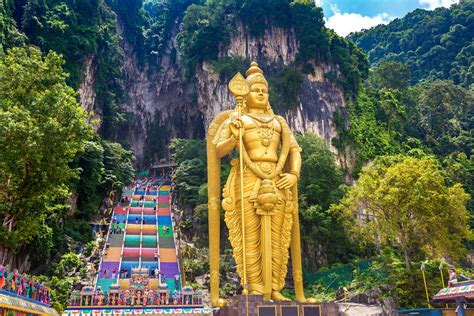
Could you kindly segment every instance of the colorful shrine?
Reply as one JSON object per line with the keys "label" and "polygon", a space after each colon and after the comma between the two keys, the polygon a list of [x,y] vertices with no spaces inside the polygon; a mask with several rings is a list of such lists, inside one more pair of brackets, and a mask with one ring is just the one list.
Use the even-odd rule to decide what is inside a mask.
{"label": "colorful shrine", "polygon": [[[469,281],[453,283],[452,285],[442,289],[433,297],[433,303],[455,303],[457,306],[456,311],[459,316],[468,316],[468,311],[465,307],[466,304],[474,302],[474,281],[470,280]],[[472,315],[472,311],[471,309],[469,314]]]}
{"label": "colorful shrine", "polygon": [[76,290],[72,293],[69,306],[63,315],[119,315],[164,314],[186,315],[193,314],[207,314],[212,311],[203,305],[203,294],[189,286],[183,286],[181,276],[175,239],[173,217],[170,205],[170,192],[169,181],[161,180],[138,180],[124,190],[119,203],[114,207],[105,242],[99,270],[94,285],[84,287],[81,291]]}
{"label": "colorful shrine", "polygon": [[50,295],[50,289],[37,281],[33,276],[29,276],[25,274],[21,274],[15,269],[11,269],[7,266],[0,265],[0,311],[1,315],[16,315],[20,316],[27,315],[59,315],[55,310],[51,308]]}

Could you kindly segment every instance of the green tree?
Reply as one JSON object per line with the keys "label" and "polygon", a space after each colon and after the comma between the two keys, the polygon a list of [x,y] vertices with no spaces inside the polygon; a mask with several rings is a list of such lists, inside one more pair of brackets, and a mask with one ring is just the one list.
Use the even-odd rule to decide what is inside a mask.
{"label": "green tree", "polygon": [[270,88],[270,101],[272,105],[279,109],[286,111],[290,109],[294,109],[298,106],[299,102],[299,98],[302,82],[303,84],[303,75],[298,69],[289,67],[285,67],[278,75],[274,77],[269,79]]}
{"label": "green tree", "polygon": [[24,44],[26,37],[21,33],[17,29],[15,21],[12,15],[14,8],[15,4],[13,0],[0,0],[0,53],[3,53],[5,49],[14,46],[18,46]]}
{"label": "green tree", "polygon": [[218,59],[219,45],[226,45],[229,40],[230,27],[228,21],[229,16],[224,13],[225,8],[220,4],[215,4],[211,3],[209,6],[193,4],[187,8],[183,21],[183,27],[177,38],[182,52],[185,57],[185,61],[188,73],[194,73],[194,69],[197,63],[206,60]]}
{"label": "green tree", "polygon": [[313,134],[307,133],[302,136],[296,136],[301,149],[302,163],[301,176],[299,182],[299,202],[302,243],[305,254],[311,254],[304,259],[305,267],[314,271],[318,266],[315,257],[319,257],[321,263],[328,264],[337,262],[346,261],[352,256],[354,248],[350,243],[343,230],[340,221],[328,211],[330,204],[337,203],[343,195],[345,188],[341,169],[335,164],[333,155],[325,141]]}
{"label": "green tree", "polygon": [[383,62],[379,65],[371,70],[370,76],[368,81],[371,86],[378,89],[384,88],[393,89],[404,90],[408,88],[411,76],[410,70],[406,65],[396,62],[389,61],[391,62]]}
{"label": "green tree", "polygon": [[378,157],[371,165],[364,168],[356,185],[351,188],[340,204],[332,206],[332,211],[342,217],[346,227],[353,236],[368,244],[391,245],[398,247],[404,256],[406,268],[409,269],[413,258],[436,257],[445,256],[459,259],[465,251],[462,240],[469,237],[467,203],[469,197],[458,183],[447,188],[438,164],[433,158],[425,157],[420,159],[401,156]]}
{"label": "green tree", "polygon": [[61,278],[71,273],[75,272],[76,269],[81,265],[81,261],[78,255],[74,253],[65,253],[61,258],[58,264],[55,269],[55,275]]}
{"label": "green tree", "polygon": [[96,211],[100,202],[99,187],[102,182],[105,169],[103,161],[104,159],[104,150],[100,142],[94,141],[87,141],[85,144],[84,151],[78,154],[76,158],[78,168],[80,168],[80,177],[76,185],[76,189],[75,190],[78,196],[77,202],[77,206],[82,216],[87,218],[91,214]]}
{"label": "green tree", "polygon": [[472,13],[474,9],[474,1],[462,1],[448,8],[439,8],[435,10],[426,10],[418,9],[411,12],[401,19],[397,19],[386,25],[380,25],[370,29],[350,35],[349,39],[353,41],[366,52],[372,65],[379,64],[385,61],[396,61],[405,64],[410,68],[412,75],[411,83],[415,84],[424,80],[434,80],[438,79],[451,80],[467,88],[473,84],[473,55],[474,45],[472,39]]}
{"label": "green tree", "polygon": [[133,164],[135,158],[133,152],[124,148],[119,144],[103,140],[102,145],[104,149],[104,162],[105,171],[101,186],[103,190],[102,192],[106,194],[108,189],[119,190],[126,184],[132,181],[135,171]]}
{"label": "green tree", "polygon": [[68,192],[65,183],[77,174],[69,166],[77,152],[83,149],[84,143],[91,135],[92,131],[86,124],[86,113],[78,104],[75,91],[66,84],[67,76],[62,69],[64,61],[58,54],[51,52],[44,57],[37,48],[12,48],[0,57],[0,217],[3,221],[0,230],[0,244],[7,247],[16,248],[30,239],[38,228],[49,204],[67,196]]}
{"label": "green tree", "polygon": [[204,160],[197,158],[192,159],[184,161],[177,167],[174,173],[174,180],[175,186],[178,191],[179,200],[182,205],[194,208],[200,200],[198,193],[200,186],[206,181],[207,175],[207,170]]}
{"label": "green tree", "polygon": [[178,165],[186,160],[197,158],[202,159],[200,160],[206,161],[206,145],[204,140],[184,139],[180,139],[178,138],[171,141],[170,148],[173,152],[173,157],[175,161]]}
{"label": "green tree", "polygon": [[420,98],[419,105],[421,117],[420,125],[425,135],[425,139],[428,145],[438,154],[445,155],[455,151],[463,151],[470,156],[472,150],[474,125],[473,123],[474,111],[474,97],[473,93],[461,87],[454,84],[450,81],[436,81],[429,85],[423,92]]}

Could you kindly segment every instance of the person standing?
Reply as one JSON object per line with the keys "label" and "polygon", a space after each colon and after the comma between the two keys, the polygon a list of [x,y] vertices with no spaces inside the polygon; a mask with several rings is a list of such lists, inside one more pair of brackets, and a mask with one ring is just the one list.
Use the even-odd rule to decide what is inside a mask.
{"label": "person standing", "polygon": [[178,290],[179,288],[179,276],[177,273],[175,276],[175,289]]}
{"label": "person standing", "polygon": [[454,268],[450,268],[449,271],[449,276],[448,287],[451,287],[453,284],[458,282],[457,277],[457,275]]}

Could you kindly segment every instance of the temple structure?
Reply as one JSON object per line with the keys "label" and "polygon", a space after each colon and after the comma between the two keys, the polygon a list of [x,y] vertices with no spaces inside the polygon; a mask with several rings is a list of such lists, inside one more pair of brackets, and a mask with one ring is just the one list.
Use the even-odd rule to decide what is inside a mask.
{"label": "temple structure", "polygon": [[77,290],[72,293],[69,308],[63,313],[67,315],[113,315],[162,314],[207,314],[210,310],[203,305],[203,293],[183,284],[181,276],[175,239],[173,215],[170,204],[170,183],[167,176],[152,180],[142,179],[137,180],[124,190],[119,203],[114,208],[103,248],[99,271],[94,285],[84,287],[81,291]]}

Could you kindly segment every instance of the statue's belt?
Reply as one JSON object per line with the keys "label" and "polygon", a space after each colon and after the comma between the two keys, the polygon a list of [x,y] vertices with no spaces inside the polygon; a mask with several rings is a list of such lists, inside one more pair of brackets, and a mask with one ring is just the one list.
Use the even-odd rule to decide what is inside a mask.
{"label": "statue's belt", "polygon": [[[268,175],[272,173],[276,167],[277,163],[275,162],[268,162],[264,161],[266,162],[254,162],[254,165],[263,173]],[[251,169],[244,166],[244,173],[251,171]]]}

